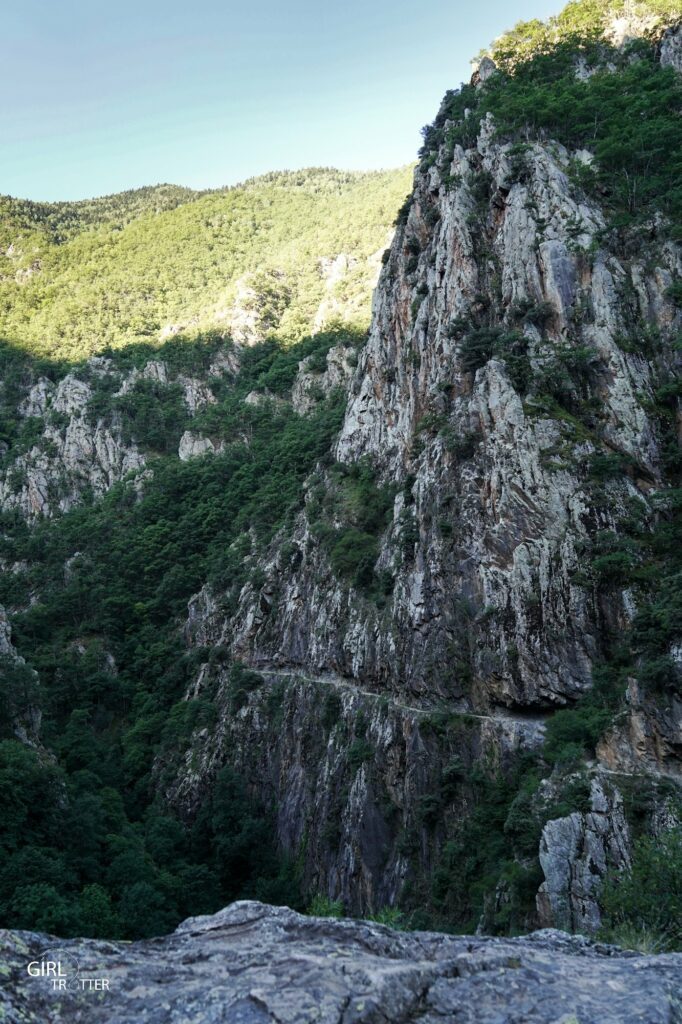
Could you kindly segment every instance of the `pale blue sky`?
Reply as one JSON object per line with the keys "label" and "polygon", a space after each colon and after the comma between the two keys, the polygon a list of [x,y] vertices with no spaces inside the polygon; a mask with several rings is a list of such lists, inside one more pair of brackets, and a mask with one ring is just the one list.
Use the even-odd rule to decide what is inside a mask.
{"label": "pale blue sky", "polygon": [[419,128],[434,117],[442,94],[470,76],[469,59],[516,20],[547,16],[562,6],[561,0],[471,0],[467,3],[437,0],[349,0],[328,4],[306,0],[246,0],[239,4],[214,0],[24,0],[4,7],[0,37],[3,101],[0,111],[0,192],[41,200],[83,198],[164,181],[200,188],[225,186],[269,170],[317,165],[359,169],[397,166],[412,160],[420,143]]}

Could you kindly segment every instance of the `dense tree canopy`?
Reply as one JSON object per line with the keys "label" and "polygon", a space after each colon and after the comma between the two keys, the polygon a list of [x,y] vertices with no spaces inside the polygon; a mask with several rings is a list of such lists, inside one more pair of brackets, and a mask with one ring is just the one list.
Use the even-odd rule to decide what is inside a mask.
{"label": "dense tree canopy", "polygon": [[[138,936],[166,931],[185,915],[214,910],[233,897],[257,895],[299,905],[294,869],[277,859],[269,811],[252,798],[241,780],[224,771],[192,828],[183,825],[158,803],[151,773],[154,757],[183,747],[194,727],[214,720],[211,700],[183,700],[186,685],[197,667],[195,655],[184,647],[178,630],[190,596],[208,579],[219,585],[228,607],[248,579],[250,560],[302,504],[304,478],[328,455],[344,406],[334,393],[306,418],[296,415],[287,400],[245,405],[244,396],[254,390],[281,396],[289,391],[302,356],[322,357],[333,342],[357,343],[362,337],[336,331],[287,348],[273,340],[243,352],[240,376],[215,388],[219,400],[193,419],[192,425],[228,442],[222,454],[181,463],[172,447],[187,423],[187,411],[171,387],[154,391],[147,381],[124,397],[126,422],[148,454],[153,472],[140,497],[128,482],[119,483],[98,503],[89,502],[54,521],[44,521],[31,529],[11,514],[1,519],[1,556],[28,562],[28,574],[0,576],[0,603],[20,609],[13,619],[14,640],[31,665],[7,662],[0,687],[0,798],[4,808],[0,847],[0,917],[4,923],[67,934]],[[170,364],[202,366],[216,350],[217,340],[171,343],[164,353]],[[15,724],[38,702],[43,710],[41,741],[51,753],[25,747],[13,737]],[[120,412],[110,392],[94,393],[91,414],[98,417]],[[27,360],[6,352],[5,371],[27,373]],[[128,366],[149,353],[132,348],[119,356]],[[27,600],[34,587],[38,600]]]}
{"label": "dense tree canopy", "polygon": [[[409,187],[411,170],[407,169],[363,174],[320,169],[267,175],[226,191],[199,194],[167,185],[78,204],[32,204],[7,198],[0,200],[0,336],[35,353],[77,361],[109,345],[118,348],[137,342],[158,342],[161,335],[181,329],[191,334],[216,324],[229,334],[234,307],[256,323],[262,336],[274,333],[292,342],[311,332],[322,299],[336,298],[335,314],[353,326],[367,326],[371,284],[398,205]],[[349,258],[341,280],[328,284],[323,264],[341,254]]]}

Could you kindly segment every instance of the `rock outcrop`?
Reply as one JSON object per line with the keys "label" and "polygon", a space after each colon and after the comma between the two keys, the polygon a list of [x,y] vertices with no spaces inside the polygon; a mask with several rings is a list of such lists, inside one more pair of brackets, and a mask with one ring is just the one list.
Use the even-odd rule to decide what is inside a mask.
{"label": "rock outcrop", "polygon": [[[59,940],[29,932],[0,932],[3,981],[0,1005],[6,1024],[113,1024],[210,1024],[263,1024],[286,1021],[290,1024],[433,1024],[447,1020],[470,1024],[671,1024],[678,1020],[682,996],[682,953],[648,958],[550,929],[518,939],[456,937],[427,932],[401,933],[371,922],[303,917],[287,909],[242,900],[212,916],[187,919],[171,936],[131,944],[90,940]],[[51,977],[29,977],[28,964],[60,963],[66,990],[54,992]]]}
{"label": "rock outcrop", "polygon": [[660,47],[660,57],[661,63],[665,66],[669,66],[682,73],[682,26],[678,26],[667,30],[662,39]]}
{"label": "rock outcrop", "polygon": [[92,391],[89,384],[70,373],[56,385],[45,379],[38,380],[18,408],[22,416],[33,418],[40,423],[41,437],[28,450],[11,461],[0,476],[0,506],[6,510],[16,510],[30,522],[69,510],[79,503],[86,488],[98,497],[128,473],[141,470],[146,462],[135,444],[125,444],[119,427],[99,421],[91,422],[85,414]]}
{"label": "rock outcrop", "polygon": [[299,364],[299,371],[292,392],[293,407],[301,416],[309,413],[318,399],[336,389],[346,389],[357,364],[357,353],[355,347],[342,345],[331,348],[327,355],[324,369],[320,372],[315,372],[310,365],[310,356]]}
{"label": "rock outcrop", "polygon": [[537,896],[539,919],[541,923],[584,934],[596,933],[601,925],[599,906],[599,891],[608,867],[624,870],[629,866],[630,835],[623,811],[621,794],[615,786],[606,784],[603,779],[592,779],[590,797],[590,811],[583,813],[575,812],[563,818],[551,820],[544,827],[540,843],[540,861],[545,877]]}
{"label": "rock outcrop", "polygon": [[[187,417],[192,418],[201,408],[216,402],[211,387],[211,380],[238,370],[238,357],[233,349],[225,352],[219,350],[204,379],[173,372],[163,360],[150,360],[142,367],[125,372],[117,369],[112,359],[93,356],[81,370],[73,371],[55,382],[42,377],[25,389],[16,409],[18,417],[35,425],[35,437],[25,450],[7,449],[0,467],[0,510],[17,512],[30,523],[68,511],[81,503],[86,493],[98,499],[114,485],[128,476],[141,479],[147,463],[146,453],[125,415],[115,410],[97,411],[96,400],[98,393],[120,399],[132,394],[139,382],[150,382],[162,388],[179,388]],[[181,437],[178,456],[184,460],[216,449],[212,442],[188,430]]]}
{"label": "rock outcrop", "polygon": [[[126,444],[122,437],[120,423],[88,418],[87,410],[93,389],[89,383],[72,372],[55,384],[46,378],[38,379],[18,405],[19,416],[37,422],[40,435],[28,450],[9,461],[0,475],[0,506],[5,510],[16,510],[29,522],[71,509],[79,503],[86,488],[98,497],[129,473],[141,470],[145,464],[144,457],[135,444]],[[90,362],[90,373],[95,377],[109,376],[112,371],[108,360],[95,357]]]}
{"label": "rock outcrop", "polygon": [[192,431],[188,430],[183,433],[180,440],[178,450],[178,456],[181,461],[186,461],[209,454],[215,454],[216,447],[211,439]]}

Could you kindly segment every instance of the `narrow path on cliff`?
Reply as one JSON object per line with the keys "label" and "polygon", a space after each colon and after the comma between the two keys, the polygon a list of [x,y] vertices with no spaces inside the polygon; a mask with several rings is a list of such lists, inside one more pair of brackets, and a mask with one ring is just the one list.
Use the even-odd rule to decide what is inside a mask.
{"label": "narrow path on cliff", "polygon": [[312,677],[291,669],[267,669],[257,668],[258,673],[266,678],[284,677],[339,689],[349,690],[356,694],[375,701],[387,701],[395,708],[425,717],[441,713],[458,715],[483,721],[490,721],[501,725],[508,724],[527,727],[532,726],[539,732],[543,727],[545,721],[552,715],[554,711],[529,711],[528,713],[512,712],[502,709],[497,709],[490,714],[475,713],[460,704],[437,705],[429,708],[412,706],[398,701],[392,695],[363,689],[346,678],[329,674]]}
{"label": "narrow path on cliff", "polygon": [[609,769],[598,763],[595,765],[601,773],[612,776],[619,777],[641,778],[647,776],[653,776],[670,780],[682,786],[682,777],[678,774],[672,772],[668,772],[649,766],[637,772]]}
{"label": "narrow path on cliff", "polygon": [[[292,668],[266,669],[256,669],[262,676],[270,679],[283,678],[292,679],[336,689],[344,689],[371,700],[378,701],[385,700],[395,708],[423,717],[441,713],[457,715],[483,721],[490,721],[496,724],[520,726],[532,733],[533,739],[541,743],[544,735],[544,724],[555,711],[530,711],[526,713],[516,713],[501,709],[496,709],[490,714],[473,713],[460,705],[434,706],[429,708],[412,706],[399,701],[389,694],[365,690],[346,678],[330,674],[319,676],[309,676]],[[594,761],[593,766],[599,773],[617,777],[640,778],[644,776],[653,776],[670,780],[682,786],[682,779],[679,774],[663,771],[649,766],[637,772],[610,769]]]}

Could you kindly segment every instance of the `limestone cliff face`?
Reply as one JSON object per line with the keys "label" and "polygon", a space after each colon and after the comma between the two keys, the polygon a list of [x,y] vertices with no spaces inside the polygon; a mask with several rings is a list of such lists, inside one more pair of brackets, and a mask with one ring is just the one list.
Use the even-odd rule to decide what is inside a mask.
{"label": "limestone cliff face", "polygon": [[[91,409],[91,402],[99,390],[118,397],[128,395],[139,381],[155,382],[162,388],[172,385],[179,386],[188,416],[193,416],[199,408],[215,401],[210,386],[212,378],[236,370],[234,351],[220,352],[207,380],[171,372],[163,360],[151,360],[142,367],[126,371],[118,370],[111,359],[96,356],[55,382],[45,377],[24,386],[16,410],[19,419],[36,424],[36,436],[23,452],[0,444],[0,510],[17,512],[30,523],[68,511],[81,503],[86,492],[96,499],[125,477],[141,481],[147,459],[123,415],[115,410],[105,416]],[[180,446],[179,455],[183,460],[214,448],[187,433]]]}
{"label": "limestone cliff face", "polygon": [[[164,789],[170,800],[189,814],[220,764],[236,763],[263,793],[277,797],[279,838],[289,851],[303,848],[309,887],[346,899],[357,911],[393,902],[405,880],[425,877],[447,833],[447,820],[467,812],[464,790],[454,785],[430,834],[421,811],[452,756],[505,764],[522,748],[541,743],[543,717],[572,703],[592,687],[592,668],[604,652],[605,636],[627,627],[637,609],[630,589],[612,589],[606,599],[585,574],[585,553],[611,531],[634,501],[645,520],[653,515],[650,494],[665,487],[660,430],[650,410],[656,381],[673,366],[672,341],[682,322],[668,290],[682,270],[680,248],[658,239],[655,222],[645,249],[626,251],[608,242],[603,211],[572,182],[571,166],[592,160],[588,152],[571,153],[556,143],[529,144],[522,154],[498,140],[488,118],[471,148],[445,148],[416,171],[413,192],[385,261],[374,300],[372,329],[349,384],[345,419],[333,453],[341,465],[371,464],[379,482],[394,487],[393,518],[381,537],[373,572],[391,580],[387,598],[377,601],[336,573],[315,521],[319,492],[335,488],[330,472],[317,474],[292,534],[277,540],[240,596],[236,613],[223,612],[220,596],[205,588],[191,603],[186,636],[197,649],[219,647],[264,673],[264,685],[236,715],[229,707],[227,669],[211,684],[224,711],[215,729],[194,737],[184,765]],[[538,898],[540,920],[593,930],[598,924],[597,887],[606,867],[627,864],[629,842],[616,786],[592,779],[592,809],[547,823],[540,850],[546,880]],[[632,683],[629,722],[621,720],[599,748],[599,757],[611,770],[680,772],[680,707],[662,709],[638,696]],[[470,736],[425,741],[422,718],[437,708],[473,715]],[[319,688],[327,682],[341,693],[344,727],[337,735],[321,725]],[[596,500],[592,467],[601,459],[619,459],[628,471],[606,480]],[[348,762],[352,736],[372,744],[372,769]],[[264,709],[275,682],[286,712],[274,729]],[[417,852],[408,865],[400,844],[414,824]],[[309,390],[304,366],[294,396],[305,414]],[[628,340],[654,334],[661,341],[654,354]],[[330,353],[328,375],[334,379],[344,353]],[[368,717],[361,735],[350,724],[360,711]],[[203,669],[191,695],[202,693],[208,679]]]}
{"label": "limestone cliff face", "polygon": [[[613,527],[628,497],[646,502],[648,492],[662,484],[656,430],[646,411],[656,369],[646,359],[619,346],[637,321],[670,336],[681,320],[665,291],[680,268],[677,249],[666,245],[653,268],[591,246],[603,215],[572,188],[566,173],[569,154],[557,146],[532,146],[520,182],[510,168],[509,147],[496,144],[488,123],[473,150],[457,150],[451,165],[418,173],[408,218],[397,234],[376,294],[373,327],[352,385],[336,455],[344,463],[368,457],[384,479],[408,484],[396,500],[392,528],[384,538],[379,564],[396,575],[390,611],[381,616],[335,582],[303,516],[293,541],[302,554],[294,571],[272,562],[264,590],[277,594],[277,615],[267,615],[260,594],[244,593],[237,620],[228,629],[255,663],[277,661],[317,670],[330,669],[418,693],[470,700],[474,705],[557,706],[573,699],[587,688],[604,618],[627,617],[629,608],[618,599],[604,610],[589,590],[572,582],[586,540]],[[522,332],[531,376],[541,375],[568,346],[590,352],[585,398],[600,407],[591,430],[581,429],[514,385],[506,359],[494,358],[472,372],[461,355],[462,322]],[[632,461],[630,480],[610,486],[609,508],[595,509],[586,470],[592,454],[617,452]],[[414,524],[415,544],[405,556],[403,538],[409,524]],[[483,201],[473,194],[484,181],[488,193]]]}

